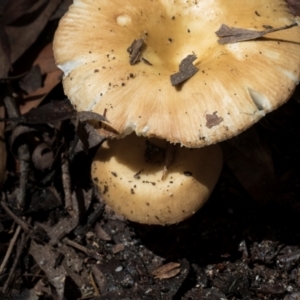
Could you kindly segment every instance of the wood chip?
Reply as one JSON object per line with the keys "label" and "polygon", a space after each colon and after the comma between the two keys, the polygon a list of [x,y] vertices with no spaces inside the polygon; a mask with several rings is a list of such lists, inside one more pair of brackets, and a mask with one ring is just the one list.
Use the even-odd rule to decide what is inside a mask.
{"label": "wood chip", "polygon": [[220,124],[223,120],[223,118],[218,116],[216,111],[212,114],[206,114],[206,127],[211,128],[214,126],[216,126]]}
{"label": "wood chip", "polygon": [[272,28],[261,31],[258,31],[240,28],[230,27],[224,24],[222,24],[218,31],[215,32],[216,34],[219,38],[218,43],[221,44],[226,44],[252,40],[260,38],[269,33],[287,29],[299,25],[296,23],[292,23],[292,24],[285,26],[277,28]]}
{"label": "wood chip", "polygon": [[98,238],[104,241],[111,241],[112,239],[110,235],[105,231],[99,223],[96,223],[95,228],[95,232]]}
{"label": "wood chip", "polygon": [[112,247],[112,253],[115,254],[123,251],[125,248],[124,244],[120,243],[118,244],[117,244]]}
{"label": "wood chip", "polygon": [[135,40],[134,40],[132,44],[127,48],[127,52],[131,55],[128,57],[130,57],[129,61],[131,65],[133,65],[139,62],[140,60],[141,55],[143,46],[144,44],[144,40],[140,38],[141,39]]}
{"label": "wood chip", "polygon": [[193,54],[188,56],[182,60],[179,66],[179,72],[176,73],[170,76],[172,86],[176,86],[182,83],[193,76],[199,69],[193,65],[193,61],[197,59],[197,56]]}
{"label": "wood chip", "polygon": [[178,264],[180,263],[170,262],[152,271],[152,276],[153,274],[155,278],[160,279],[167,279],[172,278],[179,274],[181,270],[180,267],[182,265]]}

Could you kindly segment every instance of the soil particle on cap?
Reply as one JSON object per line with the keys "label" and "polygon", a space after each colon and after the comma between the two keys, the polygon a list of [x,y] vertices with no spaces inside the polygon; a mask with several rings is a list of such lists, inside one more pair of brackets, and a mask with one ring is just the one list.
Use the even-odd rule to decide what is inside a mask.
{"label": "soil particle on cap", "polygon": [[135,180],[136,179],[140,179],[142,177],[140,176],[143,170],[141,170],[139,171],[135,174],[134,175]]}
{"label": "soil particle on cap", "polygon": [[131,65],[133,65],[139,62],[141,57],[142,51],[144,44],[144,40],[142,39],[137,39],[139,40],[134,40],[132,44],[127,48],[127,52],[129,53],[129,61]]}

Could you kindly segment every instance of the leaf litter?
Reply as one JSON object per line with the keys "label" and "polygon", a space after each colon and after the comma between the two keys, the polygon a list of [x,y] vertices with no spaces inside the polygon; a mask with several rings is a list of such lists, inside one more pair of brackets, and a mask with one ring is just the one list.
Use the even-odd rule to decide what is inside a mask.
{"label": "leaf litter", "polygon": [[176,73],[171,75],[170,78],[172,86],[177,86],[180,84],[181,84],[190,78],[197,73],[199,69],[193,65],[193,60],[194,62],[197,58],[197,56],[193,54],[191,54],[184,58],[179,65],[179,71]]}
{"label": "leaf litter", "polygon": [[224,24],[222,24],[220,28],[215,32],[216,34],[219,38],[218,43],[223,44],[235,43],[245,41],[254,40],[262,37],[266,35],[267,34],[274,32],[288,29],[293,27],[298,26],[298,23],[292,23],[292,24],[284,26],[277,28],[271,28],[264,30],[261,31],[245,29],[241,28],[230,27]]}
{"label": "leaf litter", "polygon": [[[300,109],[296,91],[294,98],[282,107],[269,115],[250,130],[232,140],[222,144],[225,155],[225,165],[214,193],[205,208],[190,219],[177,225],[166,227],[146,226],[128,222],[103,203],[101,196],[93,187],[89,176],[91,160],[95,151],[105,138],[97,126],[110,126],[105,116],[86,112],[78,114],[63,94],[60,81],[61,73],[54,65],[51,40],[45,37],[53,35],[52,26],[57,26],[57,18],[62,15],[71,2],[66,0],[53,1],[7,0],[5,22],[1,19],[0,34],[1,41],[0,52],[1,71],[0,94],[0,147],[1,155],[0,168],[5,172],[0,202],[0,297],[10,299],[175,299],[256,299],[297,299],[300,292],[299,270],[300,266],[299,199],[300,190],[299,159],[300,150],[299,119]],[[206,115],[208,126],[220,125],[223,119],[213,112]],[[290,0],[288,4],[295,10],[298,2]],[[193,61],[191,56],[186,69],[193,69]],[[186,75],[180,74],[180,78],[188,79]],[[39,69],[41,73],[29,74]],[[30,20],[33,13],[37,18]],[[0,4],[2,14],[4,6]]]}

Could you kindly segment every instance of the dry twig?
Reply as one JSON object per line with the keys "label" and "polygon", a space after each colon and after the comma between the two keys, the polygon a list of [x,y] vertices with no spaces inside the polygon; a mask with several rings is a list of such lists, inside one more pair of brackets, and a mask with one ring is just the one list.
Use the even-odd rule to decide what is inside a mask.
{"label": "dry twig", "polygon": [[0,201],[0,203],[2,207],[9,216],[19,225],[20,225],[25,232],[28,233],[30,229],[29,230],[29,225],[24,221],[22,220],[16,215],[12,212],[4,201]]}
{"label": "dry twig", "polygon": [[0,275],[2,274],[6,266],[10,256],[11,256],[12,251],[21,230],[21,226],[19,225],[15,231],[15,232],[10,242],[4,258],[1,264],[0,269]]}
{"label": "dry twig", "polygon": [[74,217],[73,205],[71,189],[71,182],[69,170],[69,163],[68,158],[64,155],[66,154],[62,153],[61,156],[62,165],[61,163],[62,173],[62,182],[64,190],[65,200],[65,207],[68,213],[73,217]]}

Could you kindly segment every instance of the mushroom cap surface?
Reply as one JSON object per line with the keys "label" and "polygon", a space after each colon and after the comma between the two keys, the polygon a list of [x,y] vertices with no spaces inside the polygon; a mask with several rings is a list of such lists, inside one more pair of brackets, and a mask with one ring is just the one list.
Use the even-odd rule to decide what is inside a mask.
{"label": "mushroom cap surface", "polygon": [[[164,156],[156,149],[150,148],[150,155],[144,155],[147,148],[146,139],[133,134],[123,139],[107,140],[98,151],[92,166],[92,177],[106,203],[111,206],[114,211],[133,221],[146,224],[156,224],[163,225],[177,223],[189,217],[202,207],[209,197],[219,177],[222,167],[222,153],[218,144],[198,149],[181,147],[176,145],[175,157],[167,172],[166,177],[162,179],[164,164]],[[166,142],[157,139],[149,139],[153,144],[164,149]]]}
{"label": "mushroom cap surface", "polygon": [[[106,111],[106,116],[114,129],[124,136],[134,132],[138,135],[163,139],[189,147],[201,147],[224,140],[236,135],[249,127],[265,115],[287,101],[299,81],[300,63],[300,30],[299,26],[267,34],[260,39],[220,45],[216,33],[222,24],[232,27],[261,31],[267,28],[277,28],[295,23],[295,17],[290,12],[284,0],[242,1],[208,0],[196,1],[176,0],[155,0],[151,1],[129,0],[76,0],[60,23],[54,39],[54,52],[57,64],[64,72],[63,84],[65,92],[78,111],[92,111],[102,114]],[[193,54],[198,58],[192,64],[200,70],[178,87],[171,86],[170,76],[177,72],[183,59]],[[128,49],[134,40],[143,39],[140,62],[130,65]],[[112,132],[106,132],[108,136],[114,136]]]}

